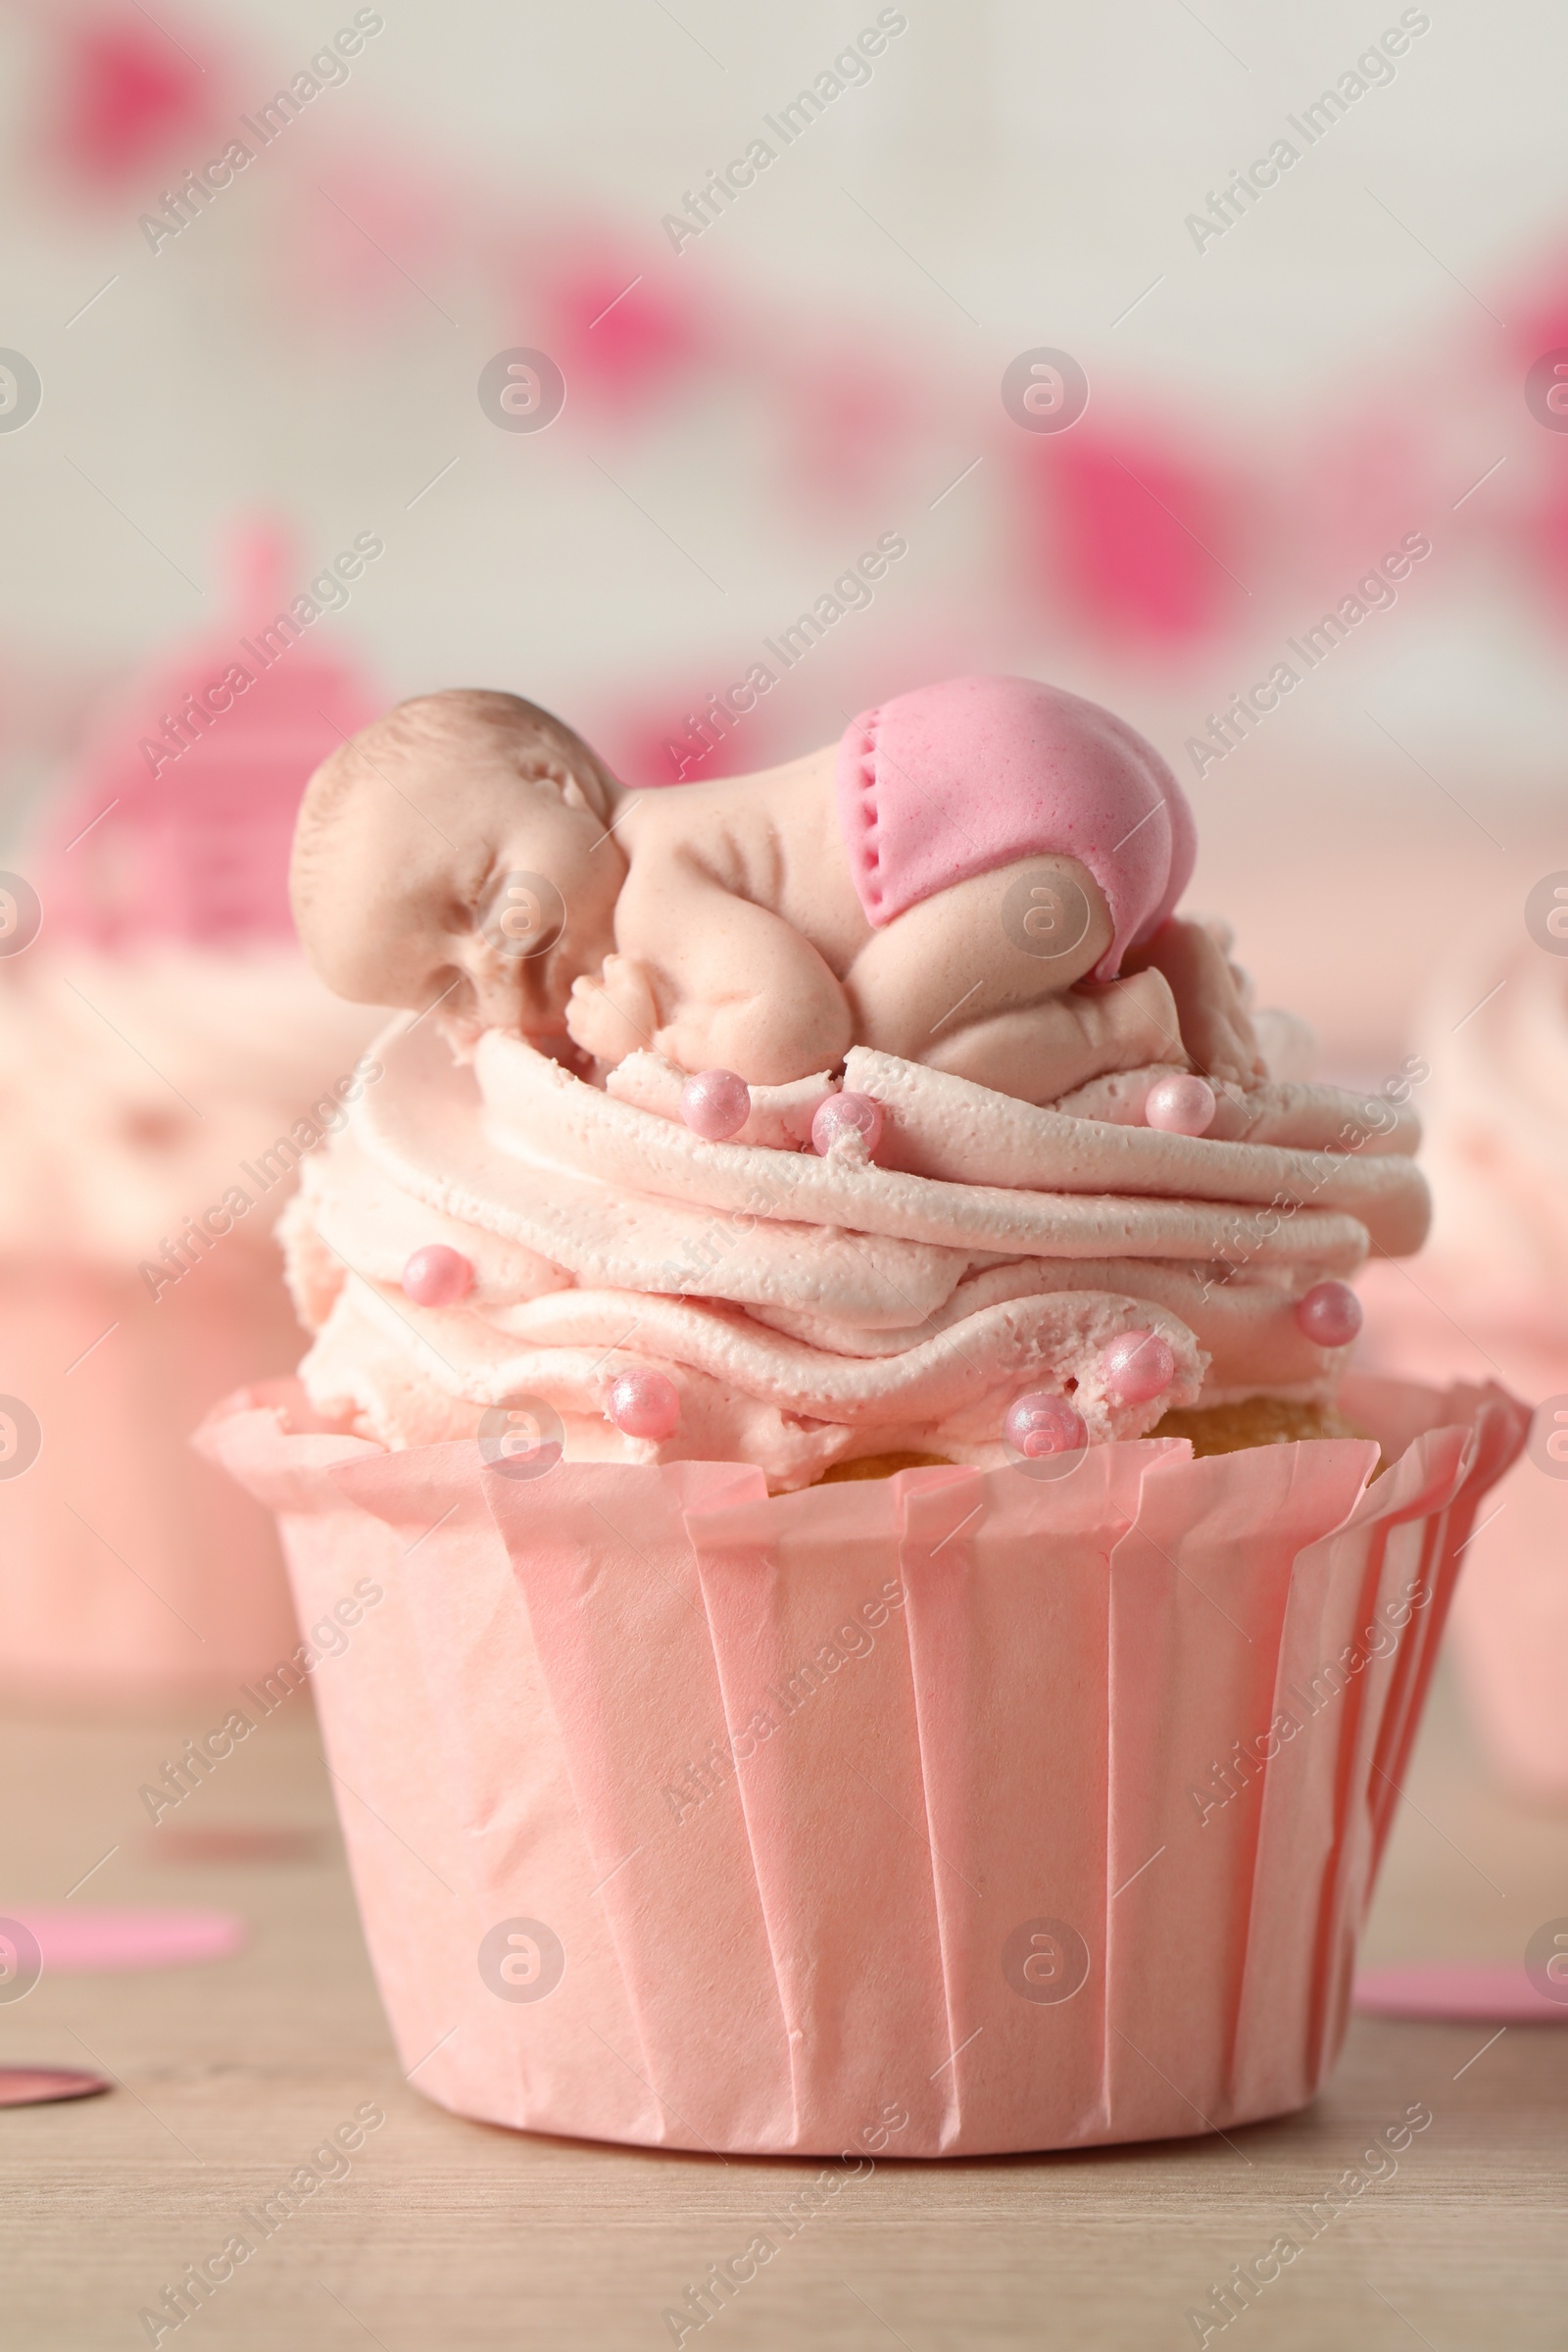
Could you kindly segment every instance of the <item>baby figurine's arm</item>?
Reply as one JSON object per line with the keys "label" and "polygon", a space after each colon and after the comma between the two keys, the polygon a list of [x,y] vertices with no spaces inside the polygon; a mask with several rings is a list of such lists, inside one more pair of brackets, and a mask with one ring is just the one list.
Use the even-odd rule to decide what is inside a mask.
{"label": "baby figurine's arm", "polygon": [[1195,1068],[1208,1078],[1247,1085],[1267,1074],[1256,1038],[1229,963],[1217,941],[1203,924],[1172,917],[1142,947],[1129,952],[1122,969],[1129,974],[1152,970],[1163,974],[1176,1004],[1182,1042]]}
{"label": "baby figurine's arm", "polygon": [[601,1060],[617,1061],[639,1046],[649,1046],[687,1071],[727,1068],[754,1085],[782,1084],[837,1063],[853,1043],[853,1023],[844,990],[816,949],[780,916],[727,890],[683,850],[659,862],[657,875],[637,873],[623,893],[615,922],[621,952],[607,957],[601,979],[583,978],[574,985],[565,1019],[574,1042]]}

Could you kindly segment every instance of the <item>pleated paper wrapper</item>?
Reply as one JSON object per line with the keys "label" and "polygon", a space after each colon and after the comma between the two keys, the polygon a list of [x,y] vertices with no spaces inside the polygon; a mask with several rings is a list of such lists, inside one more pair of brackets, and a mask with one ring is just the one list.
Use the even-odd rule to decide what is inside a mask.
{"label": "pleated paper wrapper", "polygon": [[[1526,1799],[1568,1811],[1568,1492],[1560,1463],[1545,1473],[1533,1450],[1509,1476],[1496,1517],[1479,1534],[1455,1603],[1454,1643],[1461,1684],[1488,1758],[1499,1778]],[[1527,1394],[1568,1399],[1568,1349],[1527,1383]]]}
{"label": "pleated paper wrapper", "polygon": [[265,1676],[299,1643],[274,1523],[266,1511],[189,1450],[190,1427],[234,1382],[298,1354],[298,1328],[264,1253],[237,1249],[152,1306],[135,1272],[47,1255],[0,1254],[5,1312],[0,1342],[0,1388],[25,1401],[42,1428],[41,1450],[20,1476],[0,1472],[0,1688],[9,1697],[70,1706],[143,1705],[233,1690],[236,1683]]}
{"label": "pleated paper wrapper", "polygon": [[1480,1741],[1495,1776],[1528,1800],[1568,1810],[1568,1466],[1556,1414],[1568,1401],[1568,1321],[1551,1289],[1541,1292],[1534,1315],[1478,1312],[1474,1288],[1415,1286],[1397,1261],[1374,1259],[1357,1279],[1369,1306],[1367,1332],[1377,1348],[1376,1369],[1398,1375],[1423,1367],[1436,1376],[1473,1380],[1489,1377],[1493,1365],[1527,1401],[1544,1400],[1535,1440],[1490,1503],[1465,1557],[1465,1576],[1455,1600],[1452,1635],[1459,1681]]}
{"label": "pleated paper wrapper", "polygon": [[1382,1443],[1329,1440],[1195,1460],[1182,1440],[1096,1447],[1065,1477],[930,1467],[771,1498],[747,1466],[566,1464],[527,1479],[485,1465],[471,1441],[392,1453],[319,1424],[293,1384],[240,1395],[207,1424],[200,1443],[279,1514],[305,1628],[346,1609],[354,1630],[313,1679],[368,1940],[406,2073],[457,2113],[533,2131],[715,2152],[980,2154],[1192,2134],[1292,2110],[1314,2095],[1343,2039],[1357,1936],[1393,1815],[1463,1545],[1482,1497],[1523,1443],[1524,1414],[1503,1392],[1348,1382],[1346,1405]]}

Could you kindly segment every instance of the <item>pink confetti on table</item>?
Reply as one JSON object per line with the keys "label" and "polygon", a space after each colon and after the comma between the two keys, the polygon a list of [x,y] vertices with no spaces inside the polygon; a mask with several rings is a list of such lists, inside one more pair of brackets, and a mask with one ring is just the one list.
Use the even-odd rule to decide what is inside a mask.
{"label": "pink confetti on table", "polygon": [[322,1860],[328,1838],[319,1830],[285,1826],[217,1824],[210,1827],[184,1826],[166,1822],[145,1837],[141,1849],[144,1859],[177,1866],[274,1865],[313,1864]]}
{"label": "pink confetti on table", "polygon": [[119,1908],[82,1909],[73,1906],[20,1907],[5,1914],[30,1932],[41,1950],[44,1975],[129,1971],[181,1966],[229,1956],[241,1948],[248,1936],[247,1924],[238,1914],[203,1909]]}
{"label": "pink confetti on table", "polygon": [[0,2067],[0,2108],[78,2099],[95,2096],[108,2091],[112,2085],[107,2078],[75,2069],[18,2066]]}
{"label": "pink confetti on table", "polygon": [[1497,1964],[1433,1962],[1384,1966],[1362,1970],[1355,1979],[1354,2006],[1361,2014],[1472,2022],[1568,2024],[1568,1997],[1556,2000],[1537,1990],[1519,1962]]}

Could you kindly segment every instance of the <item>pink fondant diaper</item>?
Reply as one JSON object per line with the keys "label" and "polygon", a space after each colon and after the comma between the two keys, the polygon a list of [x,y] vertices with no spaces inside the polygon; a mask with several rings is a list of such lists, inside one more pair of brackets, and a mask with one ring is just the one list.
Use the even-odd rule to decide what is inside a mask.
{"label": "pink fondant diaper", "polygon": [[1101,884],[1114,924],[1114,939],[1094,977],[1114,979],[1126,950],[1151,935],[1173,911],[1194,868],[1197,836],[1191,809],[1174,775],[1152,746],[1113,713],[1076,695],[1024,678],[981,676],[954,679],[896,698],[856,717],[840,741],[837,775],[840,819],[858,894],[870,923],[881,927],[911,906],[960,881],[1032,856],[1062,855],[1077,858]]}

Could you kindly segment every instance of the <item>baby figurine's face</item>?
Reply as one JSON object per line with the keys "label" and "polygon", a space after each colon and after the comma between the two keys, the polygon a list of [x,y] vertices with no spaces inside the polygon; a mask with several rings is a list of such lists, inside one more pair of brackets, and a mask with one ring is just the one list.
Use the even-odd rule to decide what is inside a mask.
{"label": "baby figurine's face", "polygon": [[357,777],[347,794],[300,835],[292,882],[296,924],[308,955],[330,989],[352,1001],[427,1010],[440,1003],[444,1022],[466,1028],[497,1026],[544,1039],[565,1034],[564,1009],[574,980],[599,969],[614,944],[612,915],[627,864],[608,822],[564,768],[555,781],[535,781],[504,763],[456,758],[414,773],[392,767]]}

